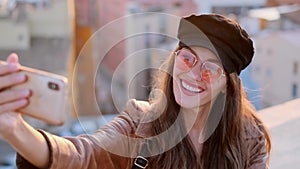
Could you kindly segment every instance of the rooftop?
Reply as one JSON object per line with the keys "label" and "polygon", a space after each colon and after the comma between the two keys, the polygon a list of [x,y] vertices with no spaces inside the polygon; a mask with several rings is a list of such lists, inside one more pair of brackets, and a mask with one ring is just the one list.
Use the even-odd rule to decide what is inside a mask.
{"label": "rooftop", "polygon": [[289,168],[290,169],[297,169],[300,167],[297,165],[300,161],[300,134],[299,130],[300,126],[300,99],[294,99],[296,100],[289,101],[285,103],[268,108],[258,111],[261,117],[267,126],[270,130],[272,143],[271,157],[270,162],[270,168],[275,169]]}

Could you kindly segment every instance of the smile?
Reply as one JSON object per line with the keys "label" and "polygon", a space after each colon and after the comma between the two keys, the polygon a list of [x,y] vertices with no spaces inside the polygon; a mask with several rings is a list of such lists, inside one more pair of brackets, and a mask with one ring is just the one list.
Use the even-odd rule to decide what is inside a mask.
{"label": "smile", "polygon": [[181,79],[181,84],[183,88],[190,92],[196,93],[200,93],[205,90],[201,89],[203,88],[198,87],[194,87],[188,84],[182,80]]}

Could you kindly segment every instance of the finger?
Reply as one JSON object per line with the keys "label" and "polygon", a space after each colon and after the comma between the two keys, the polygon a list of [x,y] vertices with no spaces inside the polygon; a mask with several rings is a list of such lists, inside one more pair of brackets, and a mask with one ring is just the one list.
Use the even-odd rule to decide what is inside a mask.
{"label": "finger", "polygon": [[0,106],[0,113],[14,111],[21,108],[25,107],[29,102],[27,99],[22,99],[20,100],[19,100],[8,103],[1,105]]}
{"label": "finger", "polygon": [[9,73],[15,72],[19,70],[19,66],[15,64],[7,64],[5,65],[0,65],[0,76],[2,76]]}
{"label": "finger", "polygon": [[30,90],[24,89],[26,90],[11,90],[5,91],[0,93],[0,105],[3,104],[17,100],[24,99],[24,98],[28,98],[30,95]]}
{"label": "finger", "polygon": [[26,81],[26,76],[23,74],[11,74],[9,75],[0,77],[0,89],[2,89],[13,86],[14,85],[19,84]]}
{"label": "finger", "polygon": [[15,53],[13,53],[9,55],[7,59],[7,62],[10,63],[15,64],[19,64],[19,58],[17,54]]}
{"label": "finger", "polygon": [[6,62],[1,62],[0,67],[0,76],[9,73],[18,71],[20,67],[19,60],[19,58],[17,54],[13,53],[9,55],[6,60],[8,62],[4,63]]}

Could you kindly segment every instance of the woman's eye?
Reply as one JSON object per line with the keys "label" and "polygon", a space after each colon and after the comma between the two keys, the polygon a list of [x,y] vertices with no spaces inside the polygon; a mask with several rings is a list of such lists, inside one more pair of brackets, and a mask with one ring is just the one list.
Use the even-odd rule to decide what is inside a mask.
{"label": "woman's eye", "polygon": [[188,55],[183,55],[183,59],[187,62],[193,63],[194,62],[194,58],[192,56]]}

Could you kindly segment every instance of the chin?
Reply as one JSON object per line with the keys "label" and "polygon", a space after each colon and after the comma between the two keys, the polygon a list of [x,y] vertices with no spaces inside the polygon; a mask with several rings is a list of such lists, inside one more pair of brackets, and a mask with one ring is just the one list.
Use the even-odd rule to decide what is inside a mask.
{"label": "chin", "polygon": [[175,99],[178,105],[179,105],[184,108],[189,109],[196,108],[202,105],[200,103],[200,101],[201,103],[200,98],[198,102],[194,101],[196,100],[191,98],[192,99],[182,98],[180,96],[176,96],[175,94]]}

